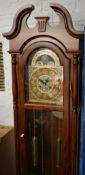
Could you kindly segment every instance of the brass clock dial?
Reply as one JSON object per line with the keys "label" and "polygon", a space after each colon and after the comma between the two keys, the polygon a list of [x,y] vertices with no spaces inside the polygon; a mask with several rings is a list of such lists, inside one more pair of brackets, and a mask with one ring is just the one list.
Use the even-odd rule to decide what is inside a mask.
{"label": "brass clock dial", "polygon": [[53,103],[57,103],[58,105],[62,105],[63,103],[63,68],[60,64],[58,56],[52,51],[48,49],[43,49],[38,51],[34,54],[31,65],[30,64],[28,68],[29,70],[29,100],[30,102],[34,101],[38,102]]}

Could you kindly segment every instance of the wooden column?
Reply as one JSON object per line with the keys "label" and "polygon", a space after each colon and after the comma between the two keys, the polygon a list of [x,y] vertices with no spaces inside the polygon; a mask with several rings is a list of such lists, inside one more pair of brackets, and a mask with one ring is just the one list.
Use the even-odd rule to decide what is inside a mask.
{"label": "wooden column", "polygon": [[17,83],[16,68],[17,60],[16,53],[11,53],[11,56],[12,60],[11,58],[12,66],[12,85],[13,99],[13,103],[14,117],[14,129],[15,133],[14,131],[15,139],[15,147],[16,151],[15,149],[16,153],[16,169],[18,170],[17,175],[19,175],[20,174],[18,166],[19,167],[20,166],[19,163],[19,156],[17,156],[19,153],[19,145],[18,130],[18,98],[17,100],[18,97],[17,92],[18,94],[17,89]]}
{"label": "wooden column", "polygon": [[76,167],[77,161],[77,157],[76,159],[77,153],[77,128],[78,112],[78,67],[79,61],[78,57],[79,59],[79,55],[78,53],[74,53],[73,56],[73,81],[72,85],[73,83],[72,90],[72,114],[71,118],[72,116],[71,122],[72,120],[71,124],[72,128],[71,129],[71,157],[72,163],[72,167],[71,171],[72,170],[71,174],[74,175],[76,175],[76,171],[78,171],[76,169],[77,165]]}

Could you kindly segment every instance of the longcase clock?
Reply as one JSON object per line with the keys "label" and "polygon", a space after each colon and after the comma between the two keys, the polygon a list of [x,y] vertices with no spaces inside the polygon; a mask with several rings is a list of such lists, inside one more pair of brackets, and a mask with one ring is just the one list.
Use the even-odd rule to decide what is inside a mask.
{"label": "longcase clock", "polygon": [[[81,53],[82,51],[80,47],[82,43],[83,33],[74,29],[72,23],[71,17],[69,13],[65,8],[58,4],[51,4],[50,6],[55,12],[59,17],[59,23],[53,27],[49,25],[49,17],[44,16],[35,18],[37,21],[37,25],[33,28],[29,28],[29,17],[31,13],[34,9],[34,5],[27,5],[20,9],[17,13],[14,19],[13,26],[11,31],[3,34],[6,38],[10,40],[10,48],[9,52],[12,58],[12,71],[13,93],[14,121],[15,134],[16,150],[16,155],[17,175],[74,175],[77,173],[78,157],[78,130],[80,114],[81,105],[81,99],[79,94],[81,81],[80,79],[81,75],[81,59],[82,61]],[[28,18],[28,24],[26,23]]]}

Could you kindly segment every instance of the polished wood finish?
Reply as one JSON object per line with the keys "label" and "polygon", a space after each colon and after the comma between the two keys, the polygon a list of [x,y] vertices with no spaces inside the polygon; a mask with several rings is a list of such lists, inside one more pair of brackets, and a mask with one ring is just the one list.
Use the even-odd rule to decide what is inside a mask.
{"label": "polished wood finish", "polygon": [[[77,31],[73,28],[71,17],[69,13],[65,8],[58,4],[51,4],[50,6],[58,15],[60,20],[58,24],[54,27],[49,26],[48,22],[50,17],[36,17],[37,23],[36,28],[29,29],[29,21],[27,26],[27,20],[31,13],[34,9],[34,5],[29,5],[25,6],[18,11],[15,17],[13,22],[13,26],[10,32],[2,34],[3,36],[10,40],[10,45],[9,52],[12,57],[12,69],[13,95],[14,117],[15,132],[16,148],[17,170],[17,175],[26,175],[30,174],[28,169],[30,169],[27,159],[27,144],[29,147],[29,143],[27,134],[29,131],[26,125],[26,116],[30,116],[28,111],[26,115],[26,111],[34,110],[47,111],[51,112],[52,111],[63,112],[63,121],[61,125],[62,128],[60,134],[59,132],[59,137],[62,138],[63,144],[62,151],[62,155],[63,159],[61,168],[56,170],[54,166],[54,148],[57,130],[57,125],[58,121],[50,115],[50,121],[48,116],[46,116],[48,122],[47,123],[44,128],[45,132],[45,138],[47,141],[51,150],[51,154],[47,163],[47,167],[45,164],[45,171],[43,175],[53,174],[66,175],[75,175],[77,171],[77,147],[78,139],[77,135],[78,119],[78,104],[79,95],[78,88],[79,84],[78,80],[80,76],[80,60],[82,52],[80,45],[83,41],[83,32]],[[33,102],[28,104],[25,100],[25,88],[24,81],[25,83],[24,71],[24,67],[27,63],[27,59],[30,59],[30,53],[34,50],[39,48],[48,48],[55,52],[58,55],[60,63],[63,67],[64,71],[63,70],[64,75],[63,86],[63,106],[59,106],[51,104],[35,103]],[[28,123],[33,122],[32,118],[27,117]],[[48,132],[47,128],[50,126],[51,129],[49,131],[50,135],[48,139]],[[53,166],[50,170],[49,166]],[[38,136],[39,136],[39,131],[37,132]]]}

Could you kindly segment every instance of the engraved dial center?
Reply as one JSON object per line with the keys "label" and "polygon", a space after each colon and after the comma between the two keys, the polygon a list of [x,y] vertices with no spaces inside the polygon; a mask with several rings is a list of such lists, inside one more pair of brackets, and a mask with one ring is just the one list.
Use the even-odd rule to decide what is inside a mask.
{"label": "engraved dial center", "polygon": [[37,86],[39,90],[43,93],[49,93],[53,88],[53,82],[51,77],[47,75],[44,75],[40,76],[37,80]]}

